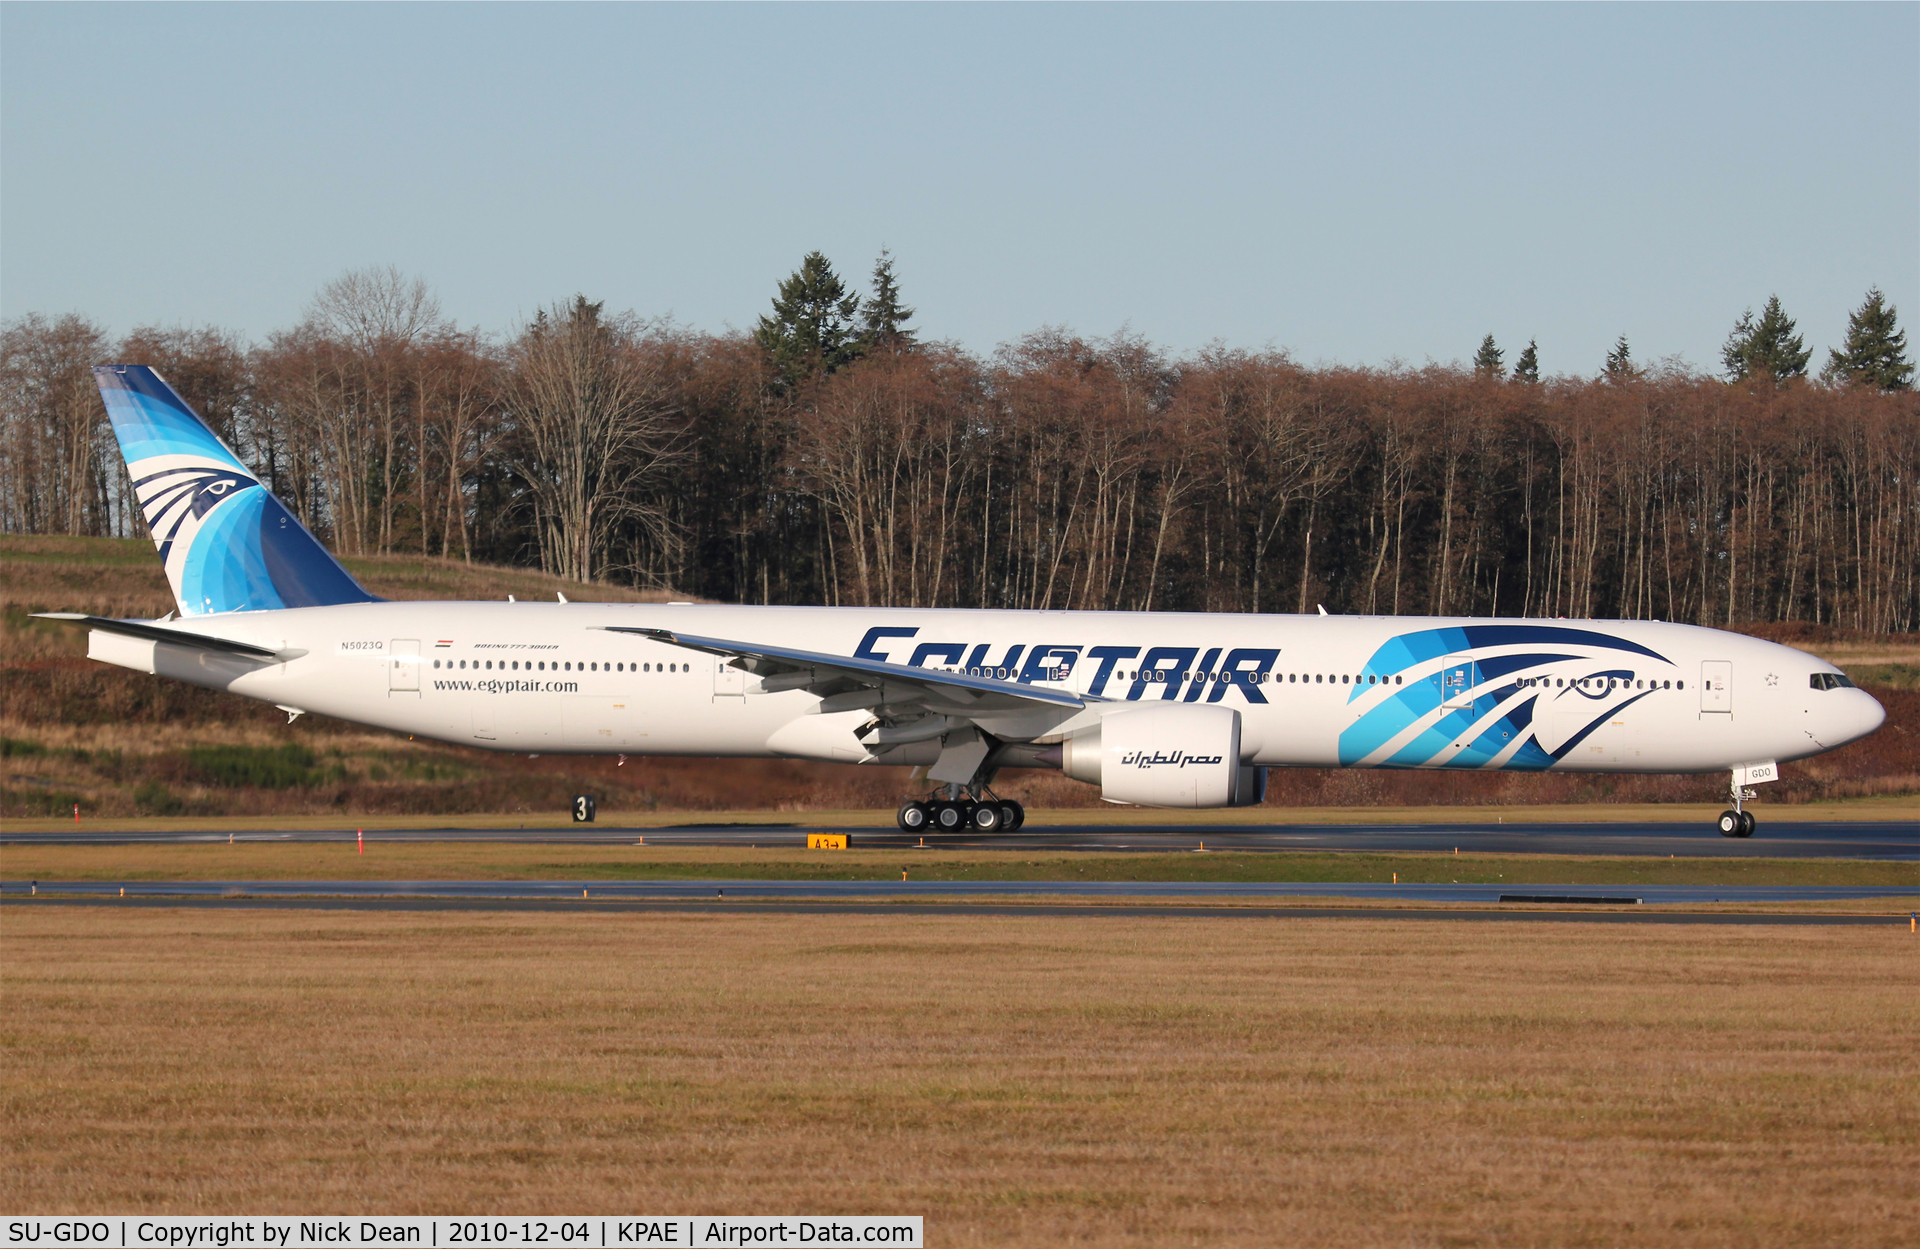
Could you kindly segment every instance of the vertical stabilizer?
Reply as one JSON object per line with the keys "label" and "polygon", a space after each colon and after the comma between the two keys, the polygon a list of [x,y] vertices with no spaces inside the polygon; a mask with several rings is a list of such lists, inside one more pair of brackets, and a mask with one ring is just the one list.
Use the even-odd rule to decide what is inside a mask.
{"label": "vertical stabilizer", "polygon": [[93,371],[134,485],[136,496],[157,546],[182,616],[375,601],[164,381],[155,370],[143,365],[99,366]]}

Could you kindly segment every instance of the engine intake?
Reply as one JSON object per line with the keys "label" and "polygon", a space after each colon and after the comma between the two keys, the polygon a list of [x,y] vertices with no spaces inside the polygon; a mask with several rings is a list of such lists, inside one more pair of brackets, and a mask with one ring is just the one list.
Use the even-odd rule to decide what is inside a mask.
{"label": "engine intake", "polygon": [[1067,776],[1101,787],[1104,799],[1134,805],[1170,808],[1198,808],[1255,805],[1264,797],[1266,769],[1241,765],[1241,719],[1239,711],[1222,706],[1173,704],[1125,708],[1106,715],[1098,726],[1063,741],[1061,765]]}

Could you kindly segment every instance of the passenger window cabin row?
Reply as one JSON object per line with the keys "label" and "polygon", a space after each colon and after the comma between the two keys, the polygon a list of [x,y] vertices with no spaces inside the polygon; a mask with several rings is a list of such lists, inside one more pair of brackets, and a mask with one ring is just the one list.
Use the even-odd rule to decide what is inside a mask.
{"label": "passenger window cabin row", "polygon": [[1633,688],[1638,689],[1685,689],[1684,681],[1645,679],[1637,679],[1629,677],[1599,677],[1567,679],[1538,677],[1540,678],[1521,678],[1519,684],[1523,687],[1564,688],[1570,686],[1580,689],[1608,690]]}
{"label": "passenger window cabin row", "polygon": [[[497,662],[499,671],[526,671],[628,672],[667,673],[691,671],[691,664],[680,664],[575,662],[568,661],[472,660],[471,665],[474,670],[494,670]],[[457,670],[468,670],[470,660],[457,660]],[[456,661],[450,659],[445,661],[446,669],[456,669]],[[435,659],[432,664],[435,669],[441,669],[443,660]]]}
{"label": "passenger window cabin row", "polygon": [[[1221,672],[1215,671],[1173,673],[1164,669],[1135,669],[1118,671],[1112,680],[1129,683],[1216,682],[1359,685],[1403,684],[1403,676],[1306,673]],[[444,661],[446,669],[494,670],[527,671],[690,673],[691,664],[622,663],[516,660],[448,660]],[[1580,689],[1685,689],[1684,681],[1638,679],[1615,677],[1574,678],[1570,684]],[[1851,688],[1852,682],[1842,674],[1818,674],[1809,678],[1813,689]],[[1562,678],[1519,678],[1521,687],[1565,688],[1570,682]],[[1010,680],[1011,669],[975,668],[964,670],[964,675]],[[1050,679],[1063,679],[1058,668],[1051,670]],[[441,669],[443,661],[435,658],[433,668]]]}
{"label": "passenger window cabin row", "polygon": [[[1139,683],[1236,682],[1250,684],[1275,684],[1404,685],[1404,677],[1359,674],[1232,672],[1216,671],[1178,672],[1162,669],[1117,670],[1110,679],[1110,683]],[[1603,677],[1566,679],[1565,678],[1519,678],[1518,684],[1524,687],[1566,688],[1569,684],[1582,689],[1608,688],[1685,689],[1684,681]],[[1013,670],[1005,668],[944,668],[948,672],[991,679],[1012,680]],[[1048,680],[1063,680],[1062,669],[1048,669]]]}

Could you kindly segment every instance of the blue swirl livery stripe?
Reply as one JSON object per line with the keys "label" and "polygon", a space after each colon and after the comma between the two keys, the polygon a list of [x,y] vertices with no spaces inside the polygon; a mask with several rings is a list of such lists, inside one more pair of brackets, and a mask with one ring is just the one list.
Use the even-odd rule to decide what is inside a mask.
{"label": "blue swirl livery stripe", "polygon": [[[1353,763],[1368,757],[1439,707],[1443,700],[1443,692],[1437,675],[1394,688],[1394,692],[1341,735],[1341,758]],[[1474,722],[1474,708],[1464,708],[1448,714],[1395,753],[1383,766],[1418,766],[1451,743]],[[1481,679],[1491,679],[1579,656],[1553,652],[1487,657],[1474,664]]]}
{"label": "blue swirl livery stripe", "polygon": [[1573,734],[1550,754],[1556,760],[1563,758],[1597,729],[1608,719],[1622,711],[1627,707],[1649,696],[1650,691],[1644,691],[1615,706],[1606,707],[1582,728]]}
{"label": "blue swirl livery stripe", "polygon": [[183,602],[217,604],[212,610],[237,611],[278,608],[286,605],[275,591],[258,543],[248,541],[250,531],[256,532],[266,492],[256,486],[231,498],[209,513],[191,539],[184,560],[180,597]]}
{"label": "blue swirl livery stripe", "polygon": [[[1486,726],[1475,740],[1459,752],[1449,764],[1458,767],[1483,767],[1494,763],[1518,741],[1517,754],[1527,746],[1538,746],[1526,732],[1532,720],[1534,699],[1526,698],[1515,703],[1500,714],[1489,716]],[[1509,697],[1516,687],[1507,687],[1497,698]],[[1510,758],[1505,766],[1514,766]]]}
{"label": "blue swirl livery stripe", "polygon": [[[1346,766],[1374,759],[1375,766],[1406,768],[1429,766],[1451,749],[1454,753],[1436,766],[1467,768],[1494,766],[1521,771],[1549,768],[1620,708],[1611,705],[1554,750],[1540,744],[1534,719],[1537,695],[1516,698],[1527,685],[1515,680],[1493,689],[1491,682],[1565,663],[1633,655],[1668,664],[1668,659],[1644,645],[1590,629],[1558,625],[1500,623],[1445,626],[1397,636],[1384,643],[1364,665],[1365,683],[1357,683],[1347,698],[1350,704],[1373,700],[1339,736],[1339,759]],[[1486,653],[1511,646],[1544,648],[1516,653]],[[1444,686],[1450,673],[1456,683],[1452,700]],[[1586,676],[1631,676],[1626,669]],[[1451,657],[1465,659],[1443,667],[1439,661]],[[1373,758],[1399,741],[1384,758]]]}
{"label": "blue swirl livery stripe", "polygon": [[189,456],[251,476],[242,463],[150,367],[138,366],[95,367],[94,374],[123,455],[130,468],[159,456]]}
{"label": "blue swirl livery stripe", "polygon": [[153,369],[142,366],[102,366],[93,371],[134,484],[135,491],[183,616],[378,601],[352,578]]}
{"label": "blue swirl livery stripe", "polygon": [[[1391,676],[1449,654],[1466,653],[1505,646],[1584,646],[1644,656],[1665,663],[1665,657],[1640,644],[1587,629],[1553,625],[1513,624],[1447,626],[1398,636],[1383,644],[1366,664],[1365,674]],[[1356,688],[1353,697],[1357,698],[1362,691]]]}

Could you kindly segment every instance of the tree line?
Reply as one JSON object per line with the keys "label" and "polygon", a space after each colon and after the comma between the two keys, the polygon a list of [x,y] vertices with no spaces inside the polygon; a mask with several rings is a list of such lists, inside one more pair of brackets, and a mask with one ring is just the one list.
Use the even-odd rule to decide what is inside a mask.
{"label": "tree line", "polygon": [[1283,352],[1219,346],[1177,357],[1130,333],[1097,340],[1048,327],[981,355],[917,333],[886,254],[863,295],[816,252],[786,281],[754,330],[720,335],[610,311],[582,296],[550,306],[509,336],[458,328],[423,283],[387,269],[349,273],[320,291],[298,324],[255,344],[220,329],[144,327],[117,341],[81,315],[8,321],[0,367],[0,526],[11,532],[134,535],[144,530],[88,367],[111,360],[155,365],[306,523],[342,553],[420,553],[535,566],[570,577],[654,586],[729,602],[1239,611],[1657,618],[1708,624],[1791,619],[1900,632],[1920,625],[1920,403],[1895,310],[1871,291],[1820,375],[1777,298],[1735,324],[1717,378],[1670,364],[1640,366],[1623,337],[1594,376],[1543,377],[1533,342],[1509,369],[1490,335],[1465,367],[1305,368]]}

